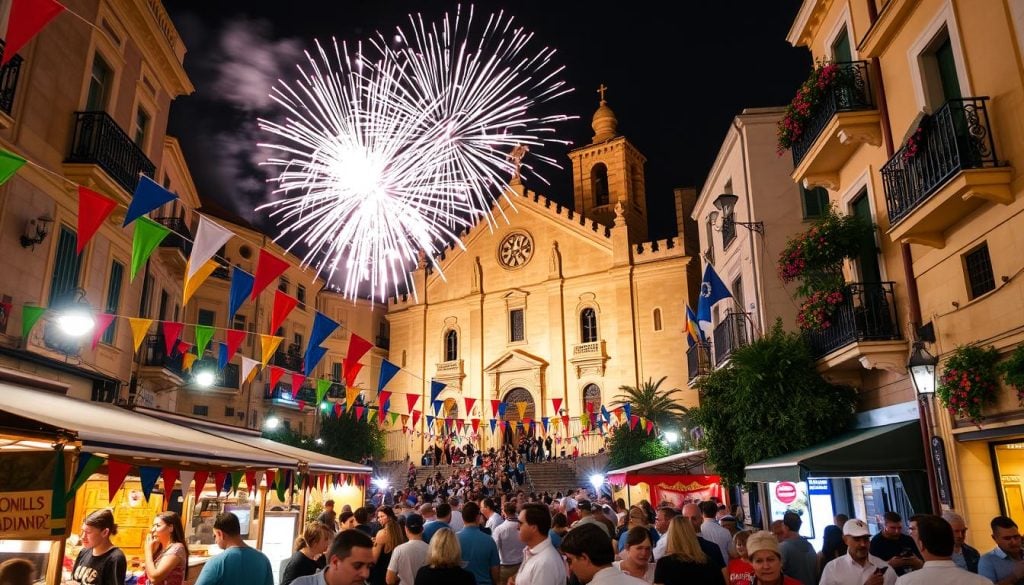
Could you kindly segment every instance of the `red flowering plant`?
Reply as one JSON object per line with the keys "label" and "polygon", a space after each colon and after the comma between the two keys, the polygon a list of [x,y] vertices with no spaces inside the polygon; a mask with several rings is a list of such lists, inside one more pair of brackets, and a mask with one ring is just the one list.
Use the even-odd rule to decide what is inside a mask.
{"label": "red flowering plant", "polygon": [[997,366],[999,354],[993,347],[983,347],[969,345],[958,347],[946,362],[935,393],[941,404],[953,415],[963,418],[967,418],[979,425],[984,417],[982,413],[983,407],[995,401],[999,388]]}
{"label": "red flowering plant", "polygon": [[810,294],[800,307],[797,317],[798,326],[803,330],[815,331],[830,328],[832,318],[839,307],[845,299],[844,293],[840,290],[819,290]]}
{"label": "red flowering plant", "polygon": [[918,156],[922,147],[924,146],[926,129],[929,119],[926,115],[921,120],[917,126],[907,139],[901,152],[901,157],[904,162],[909,162]]}
{"label": "red flowering plant", "polygon": [[836,80],[838,72],[838,65],[820,60],[806,81],[801,85],[791,103],[787,106],[783,118],[779,121],[777,129],[777,137],[778,155],[782,154],[800,140],[803,134],[807,123],[814,114]]}

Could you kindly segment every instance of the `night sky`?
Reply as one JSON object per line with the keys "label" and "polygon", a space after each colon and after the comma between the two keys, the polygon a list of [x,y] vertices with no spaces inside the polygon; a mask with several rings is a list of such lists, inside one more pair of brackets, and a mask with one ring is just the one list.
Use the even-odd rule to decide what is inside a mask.
{"label": "night sky", "polygon": [[[478,17],[503,8],[521,25],[536,33],[537,45],[557,48],[557,61],[567,67],[562,76],[576,91],[556,102],[558,111],[580,117],[561,126],[562,137],[580,146],[591,141],[590,119],[598,104],[597,87],[603,83],[609,88],[605,97],[619,120],[618,129],[647,156],[647,195],[654,239],[669,236],[675,226],[671,188],[702,184],[733,117],[744,108],[783,105],[789,101],[811,65],[808,51],[791,47],[784,39],[801,1],[633,2],[599,3],[573,0],[476,3]],[[180,139],[200,194],[274,235],[278,234],[270,219],[252,208],[270,198],[264,170],[255,165],[266,157],[255,145],[269,137],[256,128],[256,117],[274,115],[268,92],[277,78],[294,79],[295,64],[306,61],[301,52],[313,46],[313,39],[355,42],[408,23],[408,14],[416,11],[433,20],[457,5],[451,2],[341,1],[164,0],[189,50],[184,63],[197,91],[172,103],[169,133]],[[563,163],[562,170],[546,167],[541,172],[551,184],[526,183],[528,187],[569,205],[572,199],[571,173],[565,151],[545,150]]]}

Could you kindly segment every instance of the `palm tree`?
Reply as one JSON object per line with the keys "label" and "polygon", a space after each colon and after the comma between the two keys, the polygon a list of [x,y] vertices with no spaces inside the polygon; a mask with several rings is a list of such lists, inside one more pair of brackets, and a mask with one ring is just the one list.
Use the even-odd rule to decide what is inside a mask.
{"label": "palm tree", "polygon": [[681,431],[683,427],[688,427],[689,410],[674,398],[675,394],[683,392],[678,388],[673,388],[669,390],[659,390],[660,386],[667,379],[667,375],[656,382],[651,378],[637,387],[624,385],[619,387],[621,393],[614,398],[613,406],[620,407],[629,402],[631,409],[631,413],[652,421],[661,429],[675,428]]}

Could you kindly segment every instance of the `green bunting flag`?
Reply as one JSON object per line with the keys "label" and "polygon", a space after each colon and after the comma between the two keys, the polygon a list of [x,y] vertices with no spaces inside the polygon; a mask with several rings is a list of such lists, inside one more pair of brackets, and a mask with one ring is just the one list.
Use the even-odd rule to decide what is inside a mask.
{"label": "green bunting flag", "polygon": [[320,404],[323,400],[329,389],[332,384],[332,380],[318,379],[317,382],[316,394],[317,398],[317,404]]}
{"label": "green bunting flag", "polygon": [[65,495],[66,484],[65,473],[65,455],[63,446],[59,446],[56,450],[56,457],[52,487],[51,513],[50,518],[51,535],[62,535],[66,532],[67,524],[66,516],[67,506]]}
{"label": "green bunting flag", "polygon": [[43,307],[28,305],[23,306],[22,319],[22,338],[27,342],[29,334],[35,325],[47,309]]}
{"label": "green bunting flag", "polygon": [[206,325],[195,325],[195,340],[198,359],[202,359],[206,348],[214,334],[214,327]]}
{"label": "green bunting flag", "polygon": [[169,228],[155,222],[147,217],[143,216],[134,222],[134,230],[130,276],[133,281],[141,265],[145,262],[160,243],[170,232]]}
{"label": "green bunting flag", "polygon": [[68,491],[66,499],[71,499],[77,491],[105,462],[104,458],[88,453],[82,453],[79,457],[78,466],[78,470]]}
{"label": "green bunting flag", "polygon": [[277,473],[275,489],[278,500],[284,503],[285,499],[285,492],[288,476],[292,472],[281,469]]}
{"label": "green bunting flag", "polygon": [[26,162],[24,158],[5,150],[0,149],[0,185],[7,182]]}
{"label": "green bunting flag", "polygon": [[243,476],[243,471],[233,471],[230,473],[231,479],[231,492],[237,494],[239,488],[240,482]]}

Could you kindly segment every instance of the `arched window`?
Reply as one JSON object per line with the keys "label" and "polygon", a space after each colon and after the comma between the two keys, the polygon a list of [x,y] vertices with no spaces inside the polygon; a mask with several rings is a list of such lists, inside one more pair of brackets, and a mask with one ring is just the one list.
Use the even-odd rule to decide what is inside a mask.
{"label": "arched window", "polygon": [[599,206],[608,205],[609,201],[609,193],[607,167],[602,163],[597,163],[592,167],[591,174],[592,189],[594,196],[594,207]]}
{"label": "arched window", "polygon": [[448,331],[445,336],[445,361],[454,361],[458,359],[458,334],[454,329]]}
{"label": "arched window", "polygon": [[583,412],[587,414],[594,413],[599,415],[602,402],[601,389],[595,384],[589,384],[584,388],[583,395]]}
{"label": "arched window", "polygon": [[590,343],[598,341],[597,319],[595,310],[589,307],[582,310],[580,314],[581,336],[581,343]]}
{"label": "arched window", "polygon": [[654,331],[662,331],[662,313],[660,308],[655,308],[653,312]]}

